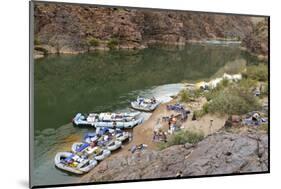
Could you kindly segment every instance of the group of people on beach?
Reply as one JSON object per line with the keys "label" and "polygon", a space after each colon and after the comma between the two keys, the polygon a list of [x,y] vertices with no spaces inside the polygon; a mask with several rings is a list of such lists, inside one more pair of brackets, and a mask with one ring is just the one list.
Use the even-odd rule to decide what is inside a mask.
{"label": "group of people on beach", "polygon": [[153,133],[153,140],[154,142],[158,141],[162,141],[167,142],[167,133],[161,130],[159,131],[154,130]]}
{"label": "group of people on beach", "polygon": [[172,110],[180,113],[176,115],[172,114],[170,116],[166,116],[162,117],[162,122],[164,122],[168,124],[168,130],[169,131],[165,132],[164,131],[161,124],[160,123],[160,119],[157,120],[157,123],[155,128],[153,131],[153,135],[152,140],[155,142],[161,141],[167,142],[167,136],[168,134],[172,134],[176,131],[180,129],[180,125],[188,119],[188,114],[191,112],[187,110],[185,110],[183,106],[179,104],[175,104],[177,105],[167,105],[167,110]]}

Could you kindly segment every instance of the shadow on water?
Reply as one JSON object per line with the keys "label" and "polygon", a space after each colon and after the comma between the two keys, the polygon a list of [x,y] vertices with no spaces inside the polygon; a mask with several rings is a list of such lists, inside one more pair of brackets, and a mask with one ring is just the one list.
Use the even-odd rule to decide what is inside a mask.
{"label": "shadow on water", "polygon": [[[83,135],[88,129],[84,129],[74,128],[70,123],[72,118],[77,112],[102,111],[114,111],[128,107],[129,101],[133,99],[138,95],[156,90],[158,86],[186,81],[192,82],[209,78],[220,71],[229,62],[243,61],[247,63],[252,61],[249,56],[242,53],[237,46],[216,46],[190,45],[183,48],[151,48],[138,51],[123,51],[99,52],[87,54],[51,56],[41,59],[35,60],[34,103],[35,107],[35,139],[34,143],[35,159],[34,163],[35,169],[33,172],[35,182],[40,182],[37,184],[52,184],[73,182],[76,177],[60,171],[56,170],[53,163],[53,159],[56,152],[70,149],[72,143],[80,140]],[[179,90],[179,87],[174,88],[172,84],[168,89],[173,90]]]}

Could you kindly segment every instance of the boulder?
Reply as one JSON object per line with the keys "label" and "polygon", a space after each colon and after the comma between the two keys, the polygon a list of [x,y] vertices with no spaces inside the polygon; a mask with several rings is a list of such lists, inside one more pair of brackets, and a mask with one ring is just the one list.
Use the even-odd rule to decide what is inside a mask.
{"label": "boulder", "polygon": [[108,167],[102,172],[100,172],[101,168],[94,169],[87,175],[82,178],[82,182],[92,182],[96,180],[102,181],[140,179],[145,179],[169,177],[175,177],[180,171],[183,176],[194,176],[205,175],[224,174],[268,171],[268,135],[263,133],[231,133],[224,131],[220,131],[220,132],[210,135],[196,145],[189,144],[172,146],[161,151],[146,150],[138,154],[126,155],[119,155],[112,159],[106,160]]}

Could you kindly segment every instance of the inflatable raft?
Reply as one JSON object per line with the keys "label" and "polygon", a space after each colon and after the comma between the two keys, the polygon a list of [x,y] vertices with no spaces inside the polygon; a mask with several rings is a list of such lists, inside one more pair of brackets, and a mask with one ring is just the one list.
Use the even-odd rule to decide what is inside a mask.
{"label": "inflatable raft", "polygon": [[94,159],[93,160],[82,158],[81,157],[70,152],[60,152],[56,154],[54,161],[56,167],[62,170],[76,174],[83,174],[88,172],[96,166],[98,162]]}
{"label": "inflatable raft", "polygon": [[148,99],[150,98],[144,98],[138,97],[136,101],[131,102],[131,104],[132,108],[138,110],[142,111],[146,111],[151,112],[149,111],[154,111],[160,103],[159,101],[158,101],[154,98]]}
{"label": "inflatable raft", "polygon": [[131,135],[129,132],[124,132],[120,133],[117,133],[115,136],[116,140],[120,141],[121,142],[125,141],[129,139]]}
{"label": "inflatable raft", "polygon": [[95,133],[87,133],[84,137],[84,142],[89,143],[91,143],[97,141],[100,137],[100,135]]}
{"label": "inflatable raft", "polygon": [[122,142],[117,140],[115,141],[110,141],[110,142],[106,144],[106,149],[110,150],[111,151],[117,150],[118,149],[122,146]]}
{"label": "inflatable raft", "polygon": [[95,147],[95,150],[93,152],[94,155],[93,156],[94,159],[98,161],[101,161],[110,156],[111,152],[111,151],[107,149],[103,149],[99,147]]}
{"label": "inflatable raft", "polygon": [[73,143],[72,148],[71,148],[73,153],[81,153],[86,152],[86,151],[90,146],[90,144],[89,143],[75,142],[77,143]]}
{"label": "inflatable raft", "polygon": [[142,123],[143,118],[138,118],[139,113],[141,112],[132,112],[130,113],[102,113],[98,114],[94,113],[86,114],[79,113],[74,117],[73,121],[72,121],[74,125],[79,126],[90,126],[97,127],[118,128],[131,128],[141,123]]}

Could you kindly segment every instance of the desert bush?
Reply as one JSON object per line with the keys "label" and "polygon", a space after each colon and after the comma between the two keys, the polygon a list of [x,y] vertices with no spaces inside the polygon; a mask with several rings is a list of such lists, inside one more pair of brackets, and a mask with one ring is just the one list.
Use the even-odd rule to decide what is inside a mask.
{"label": "desert bush", "polygon": [[262,98],[264,96],[267,96],[269,91],[268,84],[269,83],[266,83],[262,85],[261,94]]}
{"label": "desert bush", "polygon": [[256,87],[258,82],[257,81],[250,78],[245,79],[244,77],[241,81],[239,81],[238,85],[242,88],[251,90],[255,88]]}
{"label": "desert bush", "polygon": [[203,117],[202,116],[206,114],[202,111],[204,110],[196,110],[192,113],[196,115],[194,116],[197,118]]}
{"label": "desert bush", "polygon": [[161,143],[158,145],[159,149],[163,149],[169,147],[169,146],[185,144],[186,143],[195,144],[199,142],[204,139],[204,134],[200,132],[194,132],[186,130],[182,130],[175,133],[169,138],[168,139],[167,143]]}
{"label": "desert bush", "polygon": [[167,142],[169,146],[176,145],[178,145],[188,143],[194,144],[199,142],[200,141],[204,138],[204,135],[202,133],[189,131],[188,130],[182,131],[184,130],[177,132],[170,137]]}
{"label": "desert bush", "polygon": [[188,92],[185,88],[184,90],[180,91],[179,95],[181,103],[182,102],[186,102],[190,101],[190,97],[189,90]]}
{"label": "desert bush", "polygon": [[268,124],[261,124],[258,128],[261,130],[266,131],[268,134]]}
{"label": "desert bush", "polygon": [[38,37],[35,37],[34,40],[34,45],[41,45],[41,43]]}
{"label": "desert bush", "polygon": [[185,90],[181,90],[179,94],[180,100],[182,102],[189,102],[201,96],[202,96],[202,90],[199,89],[195,90],[191,90],[183,89]]}
{"label": "desert bush", "polygon": [[202,96],[203,92],[201,89],[197,89],[193,91],[193,94],[194,98],[198,98],[198,97]]}
{"label": "desert bush", "polygon": [[206,106],[205,111],[203,107],[203,112],[212,113],[227,114],[231,115],[232,114],[236,114],[240,115],[246,113],[250,111],[254,111],[260,107],[258,100],[254,97],[250,89],[242,86],[240,85],[234,85],[227,88],[221,90],[217,92],[216,93],[208,103]]}
{"label": "desert bush", "polygon": [[116,49],[117,45],[118,47],[119,41],[119,40],[115,38],[112,38],[112,40],[111,38],[107,44],[108,48],[112,49]]}
{"label": "desert bush", "polygon": [[220,84],[219,82],[219,87],[227,87],[229,84],[230,83],[229,80],[225,79],[224,78],[221,82]]}
{"label": "desert bush", "polygon": [[87,44],[92,47],[96,47],[99,46],[99,42],[100,44],[99,40],[93,37],[91,37],[87,39]]}
{"label": "desert bush", "polygon": [[263,81],[267,81],[268,79],[268,65],[266,64],[261,63],[261,64],[249,66],[247,67],[247,71],[243,73],[243,76],[246,78],[253,79],[251,80]]}

